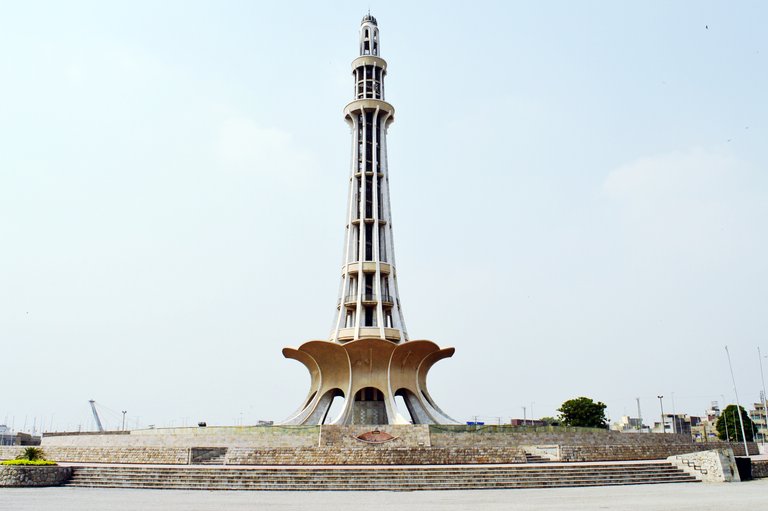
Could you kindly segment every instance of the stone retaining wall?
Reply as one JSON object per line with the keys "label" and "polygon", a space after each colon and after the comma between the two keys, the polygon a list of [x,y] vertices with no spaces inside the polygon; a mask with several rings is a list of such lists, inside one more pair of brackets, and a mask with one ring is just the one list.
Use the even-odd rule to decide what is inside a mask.
{"label": "stone retaining wall", "polygon": [[489,448],[483,449],[461,448],[403,448],[341,449],[333,447],[322,447],[309,449],[255,449],[231,448],[226,457],[227,465],[428,465],[526,463],[525,452],[516,448]]}
{"label": "stone retaining wall", "polygon": [[670,456],[668,460],[682,470],[705,482],[738,482],[741,480],[737,469],[735,458],[731,449],[715,449],[694,453],[674,456]]}
{"label": "stone retaining wall", "polygon": [[[60,462],[115,463],[142,463],[165,464],[189,464],[190,449],[186,448],[140,447],[44,447],[45,458]],[[0,448],[0,460],[13,459],[23,451],[24,447],[13,447],[5,446]]]}
{"label": "stone retaining wall", "polygon": [[[738,446],[724,443],[689,443],[646,445],[562,445],[560,449],[561,461],[621,461],[662,459],[671,456],[703,451],[719,448],[731,448],[737,456],[743,456],[744,450],[743,444]],[[757,445],[750,445],[750,450],[753,454],[757,454]]]}
{"label": "stone retaining wall", "polygon": [[60,485],[68,481],[72,473],[72,468],[68,467],[52,466],[0,466],[0,487],[33,487],[56,486]]}
{"label": "stone retaining wall", "polygon": [[[732,448],[737,457],[744,454],[743,444],[728,444],[724,442],[694,443],[689,436],[673,434],[631,434],[602,430],[587,430],[579,428],[519,428],[507,426],[441,426],[414,425],[392,426],[273,426],[182,428],[141,430],[118,434],[73,434],[44,436],[43,448],[50,459],[65,462],[96,462],[186,464],[192,460],[192,449],[210,450],[212,457],[215,449],[229,449],[231,463],[286,464],[309,464],[394,463],[397,458],[403,463],[505,463],[518,460],[523,448],[537,454],[546,449],[545,456],[553,460],[570,461],[614,461],[664,459],[670,456],[718,448]],[[20,448],[0,447],[0,459],[13,458],[20,452]],[[358,439],[362,436],[384,441],[380,443],[371,443]],[[750,453],[757,454],[757,446],[751,443]],[[197,455],[195,461],[205,461]],[[378,430],[375,435],[364,435]]]}
{"label": "stone retaining wall", "polygon": [[209,447],[245,446],[256,447],[310,447],[318,445],[320,426],[245,426],[243,427],[201,427],[148,429],[126,432],[103,434],[47,434],[43,436],[42,447],[47,450],[51,447],[90,447],[94,446],[105,447],[198,447],[202,446]]}
{"label": "stone retaining wall", "polygon": [[466,447],[520,445],[661,445],[685,443],[689,445],[693,443],[690,435],[674,434],[631,434],[605,430],[584,430],[576,428],[538,428],[534,431],[513,428],[493,426],[482,427],[475,430],[470,427],[430,426],[431,445],[436,446],[461,446]]}
{"label": "stone retaining wall", "polygon": [[768,460],[752,460],[752,477],[756,479],[759,478],[764,478],[768,477]]}

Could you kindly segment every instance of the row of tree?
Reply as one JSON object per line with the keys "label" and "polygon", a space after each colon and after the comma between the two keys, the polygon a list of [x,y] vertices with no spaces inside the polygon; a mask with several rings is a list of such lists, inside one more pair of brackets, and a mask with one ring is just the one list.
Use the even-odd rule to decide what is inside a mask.
{"label": "row of tree", "polygon": [[[579,397],[565,401],[557,411],[560,412],[558,418],[546,417],[540,419],[549,425],[556,425],[561,424],[565,426],[599,428],[608,429],[608,420],[605,415],[606,405],[600,401],[596,402],[592,399],[587,397]],[[754,437],[754,425],[747,412],[742,406],[728,405],[722,412],[716,423],[716,429],[721,440],[742,441],[745,436],[747,441],[752,441]],[[741,423],[739,419],[739,412],[743,421],[744,435],[742,435]]]}

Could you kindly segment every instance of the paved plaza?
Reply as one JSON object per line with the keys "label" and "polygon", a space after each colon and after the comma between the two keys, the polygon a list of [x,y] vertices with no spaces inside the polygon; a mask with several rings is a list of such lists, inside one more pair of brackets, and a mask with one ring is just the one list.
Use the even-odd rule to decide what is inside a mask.
{"label": "paved plaza", "polygon": [[422,511],[437,510],[620,510],[624,511],[647,510],[703,511],[729,509],[735,501],[744,509],[763,509],[768,503],[768,479],[739,483],[685,484],[522,490],[389,492],[251,492],[235,491],[225,492],[123,489],[53,488],[30,489],[16,488],[0,490],[0,511],[72,511],[95,510],[125,511],[129,510],[164,511],[275,510],[297,510],[302,509],[342,511],[390,509],[394,506]]}

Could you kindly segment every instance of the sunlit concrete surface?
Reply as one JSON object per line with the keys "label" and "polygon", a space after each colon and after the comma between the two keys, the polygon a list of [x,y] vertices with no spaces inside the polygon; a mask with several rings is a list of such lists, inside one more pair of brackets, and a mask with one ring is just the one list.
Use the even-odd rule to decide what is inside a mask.
{"label": "sunlit concrete surface", "polygon": [[394,506],[422,511],[437,510],[605,510],[718,510],[729,509],[736,501],[743,509],[763,509],[768,501],[768,479],[739,483],[706,484],[700,483],[635,486],[518,490],[391,492],[229,492],[68,488],[8,489],[0,490],[0,510],[54,510],[58,511],[109,510],[217,511],[223,509],[230,511],[276,509],[284,510],[303,509],[340,511],[390,509]]}

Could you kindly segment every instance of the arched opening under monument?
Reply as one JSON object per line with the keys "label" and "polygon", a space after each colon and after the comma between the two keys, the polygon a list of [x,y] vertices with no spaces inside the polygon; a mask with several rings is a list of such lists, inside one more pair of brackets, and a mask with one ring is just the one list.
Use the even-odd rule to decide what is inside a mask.
{"label": "arched opening under monument", "polygon": [[352,409],[353,413],[352,422],[354,424],[381,425],[388,424],[388,420],[383,392],[376,388],[372,387],[367,387],[359,390],[355,395]]}
{"label": "arched opening under monument", "polygon": [[419,402],[418,396],[408,389],[402,388],[395,392],[396,403],[398,399],[403,402],[408,414],[403,413],[398,402],[398,408],[402,414],[414,424],[430,424],[432,421],[424,409],[423,404]]}
{"label": "arched opening under monument", "polygon": [[404,396],[404,389],[397,392],[394,397],[396,407],[399,414],[407,420],[414,424],[418,423],[414,419],[411,413],[407,403]]}
{"label": "arched opening under monument", "polygon": [[324,397],[328,396],[330,398],[330,402],[325,406],[327,406],[325,415],[322,421],[323,424],[329,424],[344,410],[346,401],[344,393],[339,389],[332,389],[326,393]]}

